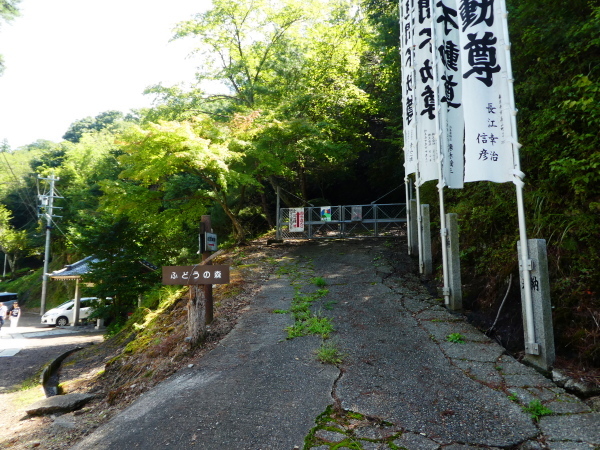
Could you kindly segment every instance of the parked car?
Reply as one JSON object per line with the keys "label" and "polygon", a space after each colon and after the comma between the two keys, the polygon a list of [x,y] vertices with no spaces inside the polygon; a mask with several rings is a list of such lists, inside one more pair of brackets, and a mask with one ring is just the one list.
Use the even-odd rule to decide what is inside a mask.
{"label": "parked car", "polygon": [[0,302],[4,303],[7,307],[11,307],[14,302],[18,302],[18,295],[17,293],[5,292],[0,292]]}
{"label": "parked car", "polygon": [[[65,326],[73,322],[74,308],[74,300],[70,300],[48,311],[42,316],[41,321],[42,324],[62,326]],[[95,297],[85,297],[80,299],[80,303],[79,320],[86,320],[93,311],[95,304],[99,299]]]}

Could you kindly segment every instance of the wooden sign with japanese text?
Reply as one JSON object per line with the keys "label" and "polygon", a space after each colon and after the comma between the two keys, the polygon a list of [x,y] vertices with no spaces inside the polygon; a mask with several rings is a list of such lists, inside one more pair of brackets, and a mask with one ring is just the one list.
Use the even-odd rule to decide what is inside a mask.
{"label": "wooden sign with japanese text", "polygon": [[196,265],[194,266],[164,266],[162,269],[162,284],[169,285],[188,285],[211,284],[225,284],[229,283],[229,266],[225,265]]}

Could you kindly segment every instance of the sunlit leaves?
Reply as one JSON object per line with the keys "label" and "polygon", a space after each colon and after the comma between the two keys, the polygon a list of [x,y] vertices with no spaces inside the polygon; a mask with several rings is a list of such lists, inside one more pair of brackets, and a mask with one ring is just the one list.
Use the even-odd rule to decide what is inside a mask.
{"label": "sunlit leaves", "polygon": [[199,116],[192,121],[152,123],[144,126],[132,126],[118,138],[123,155],[118,158],[122,168],[118,181],[105,181],[102,186],[105,193],[103,207],[118,214],[125,214],[137,221],[150,220],[159,228],[183,229],[187,226],[197,225],[198,218],[215,203],[220,205],[231,220],[238,237],[242,239],[243,231],[230,207],[230,197],[237,187],[256,184],[255,179],[238,169],[244,153],[230,150],[226,142],[227,131],[219,124],[204,116]]}

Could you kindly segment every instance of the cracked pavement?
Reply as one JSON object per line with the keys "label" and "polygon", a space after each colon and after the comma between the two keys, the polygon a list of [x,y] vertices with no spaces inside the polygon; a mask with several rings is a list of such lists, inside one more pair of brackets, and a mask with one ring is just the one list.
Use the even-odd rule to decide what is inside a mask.
{"label": "cracked pavement", "polygon": [[[394,260],[386,260],[390,243],[385,239],[310,242],[292,246],[284,262],[295,269],[271,276],[233,331],[192,369],[185,369],[142,396],[139,400],[73,448],[83,449],[117,449],[135,447],[278,450],[347,448],[364,449],[467,449],[471,448],[578,449],[600,447],[600,414],[529,367],[524,366],[505,353],[504,349],[467,323],[463,316],[447,311],[439,300],[431,296],[411,270],[412,260],[400,252]],[[315,353],[323,341],[318,335],[287,339],[284,329],[294,322],[290,314],[273,314],[274,310],[287,310],[297,288],[305,292],[316,289],[309,280],[316,275],[327,280],[328,295],[312,306],[314,313],[332,318],[335,331],[331,337],[345,357],[339,366],[319,364]],[[536,422],[521,408],[537,399],[554,412]],[[447,335],[459,332],[465,343],[448,342]]]}

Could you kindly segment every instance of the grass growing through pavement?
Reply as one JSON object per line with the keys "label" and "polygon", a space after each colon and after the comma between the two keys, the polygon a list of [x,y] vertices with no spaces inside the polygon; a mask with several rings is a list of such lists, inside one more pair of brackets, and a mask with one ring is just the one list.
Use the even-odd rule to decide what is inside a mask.
{"label": "grass growing through pavement", "polygon": [[[316,301],[322,299],[330,292],[324,288],[327,284],[326,280],[322,277],[316,277],[308,278],[306,274],[313,271],[312,261],[308,260],[301,264],[297,262],[286,263],[278,268],[277,274],[281,276],[284,275],[288,276],[296,292],[292,300],[289,312],[294,316],[294,324],[285,328],[288,335],[288,339],[309,335],[319,335],[326,340],[334,330],[332,322],[330,318],[322,316],[321,313],[314,313],[311,308]],[[306,282],[312,284],[318,288],[315,292],[306,294],[299,291]],[[277,310],[276,313],[283,313],[287,311]]]}
{"label": "grass growing through pavement", "polygon": [[464,344],[465,342],[464,337],[459,333],[451,333],[446,338],[448,342]]}
{"label": "grass growing through pavement", "polygon": [[531,418],[537,422],[541,417],[553,414],[554,413],[552,410],[541,403],[540,400],[537,399],[532,401],[526,406],[522,406],[523,410],[531,416]]}
{"label": "grass growing through pavement", "polygon": [[377,448],[395,450],[403,448],[393,443],[402,436],[402,432],[391,433],[388,437],[378,439],[371,437],[366,437],[371,433],[362,433],[361,430],[376,427],[380,429],[393,427],[393,424],[374,418],[370,418],[357,412],[346,410],[338,410],[331,405],[314,420],[316,425],[305,438],[303,450],[328,448],[329,450],[346,449],[361,450],[369,448]]}
{"label": "grass growing through pavement", "polygon": [[[333,301],[323,302],[328,294],[327,283],[326,279],[320,276],[308,276],[314,272],[311,259],[302,263],[295,262],[283,264],[277,271],[278,275],[285,275],[289,277],[295,291],[289,310],[275,310],[274,313],[291,313],[294,319],[294,324],[285,328],[288,339],[310,335],[317,335],[323,337],[323,343],[317,351],[317,359],[323,363],[332,364],[338,364],[342,362],[342,355],[335,344],[327,341],[334,331],[332,319],[324,316],[320,310],[315,312],[315,303],[321,301],[322,308],[330,311],[337,302]],[[313,293],[302,293],[301,290],[307,284],[311,284],[318,288]]]}
{"label": "grass growing through pavement", "polygon": [[317,351],[317,359],[321,362],[325,364],[329,364],[336,365],[342,363],[343,356],[335,342],[327,340],[322,343],[321,347]]}
{"label": "grass growing through pavement", "polygon": [[320,288],[322,288],[326,286],[327,284],[326,280],[322,277],[316,277],[311,280],[311,283]]}
{"label": "grass growing through pavement", "polygon": [[326,339],[334,330],[332,322],[330,318],[321,316],[320,312],[316,314],[311,311],[311,306],[315,301],[320,299],[327,295],[329,291],[326,289],[318,289],[315,293],[309,294],[303,294],[297,291],[293,299],[290,310],[295,320],[294,324],[286,328],[289,339],[302,336],[311,335],[319,335]]}

